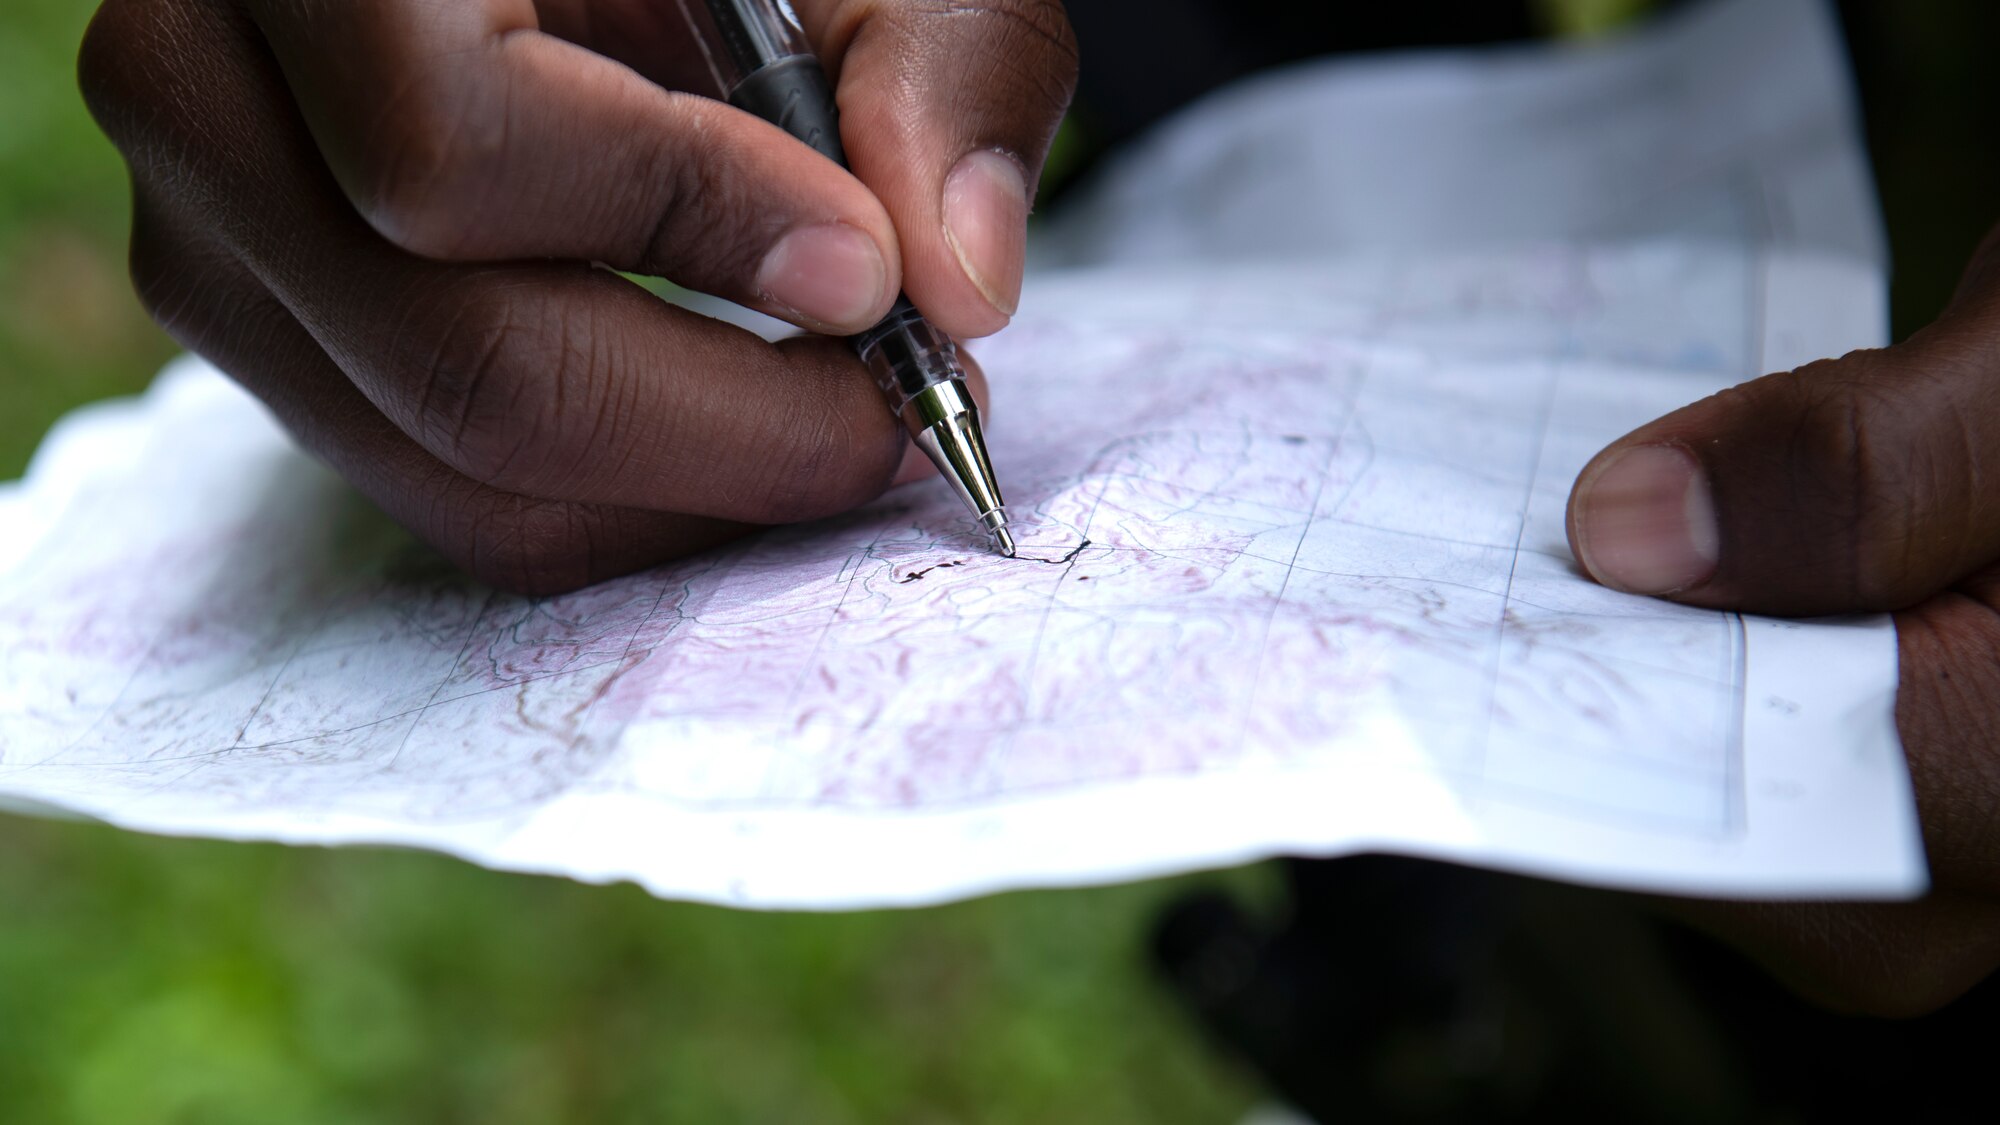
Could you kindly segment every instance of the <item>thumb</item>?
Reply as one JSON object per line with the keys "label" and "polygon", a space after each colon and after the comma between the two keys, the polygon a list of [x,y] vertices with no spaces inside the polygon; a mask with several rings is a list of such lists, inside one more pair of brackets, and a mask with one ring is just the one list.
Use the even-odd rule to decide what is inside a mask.
{"label": "thumb", "polygon": [[911,300],[941,329],[961,338],[988,335],[1006,325],[1018,302],[1025,260],[1026,225],[1040,168],[1072,94],[1078,68],[1075,42],[1060,0],[795,0],[794,7],[836,81],[842,136],[853,171],[885,204],[901,243],[904,288]]}
{"label": "thumb", "polygon": [[2000,254],[1990,236],[1944,316],[1902,344],[1818,362],[1751,381],[1674,412],[1619,439],[1584,467],[1569,498],[1568,529],[1571,548],[1588,575],[1607,586],[1701,606],[1788,615],[1898,609],[1918,603],[2000,556],[2000,341]]}

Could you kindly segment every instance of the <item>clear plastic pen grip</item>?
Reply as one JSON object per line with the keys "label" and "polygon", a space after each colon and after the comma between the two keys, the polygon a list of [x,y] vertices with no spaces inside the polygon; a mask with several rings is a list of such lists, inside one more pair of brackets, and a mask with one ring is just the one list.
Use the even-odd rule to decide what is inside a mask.
{"label": "clear plastic pen grip", "polygon": [[811,50],[788,5],[777,0],[676,0],[682,14],[715,81],[715,96],[728,100],[740,83],[762,68],[784,58],[811,55]]}
{"label": "clear plastic pen grip", "polygon": [[880,386],[894,411],[900,416],[913,398],[928,388],[964,378],[954,341],[925,320],[906,297],[899,299],[886,318],[875,327],[850,339],[856,351]]}

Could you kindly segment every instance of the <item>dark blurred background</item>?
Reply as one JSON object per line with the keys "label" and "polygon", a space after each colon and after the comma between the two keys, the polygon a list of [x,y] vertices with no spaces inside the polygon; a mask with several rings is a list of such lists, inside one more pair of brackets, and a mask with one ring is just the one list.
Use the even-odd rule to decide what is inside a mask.
{"label": "dark blurred background", "polygon": [[[1274,867],[1109,889],[1007,895],[933,910],[836,916],[756,915],[657,901],[635,890],[491,873],[436,856],[377,850],[328,851],[157,839],[82,824],[0,817],[0,1122],[870,1121],[1233,1122],[1263,1095],[1251,1071],[1214,1049],[1188,1016],[1188,980],[1177,1003],[1146,963],[1148,938],[1167,903],[1182,900],[1159,956],[1195,960],[1242,921],[1231,911],[1286,911],[1284,881]],[[92,0],[8,0],[0,12],[0,480],[20,473],[46,426],[84,401],[138,391],[174,350],[138,310],[124,275],[126,189],[120,164],[84,114],[71,69]],[[1967,0],[1843,4],[1895,263],[1892,310],[1899,337],[1930,318],[1947,298],[1964,257],[2000,211],[2000,80],[1987,57],[2000,29],[2000,6]],[[1226,22],[1265,34],[1202,39],[1212,50],[1174,53],[1148,104],[1130,105],[1130,87],[1089,82],[1049,172],[1055,187],[1144,120],[1234,73],[1331,48],[1603,34],[1659,5],[1636,0],[1324,5],[1240,0]],[[1288,928],[1287,958],[1313,960],[1321,935],[1361,933],[1321,905],[1311,926]],[[1086,0],[1075,7],[1089,69],[1100,10]],[[1328,938],[1327,963],[1358,954]],[[1439,901],[1486,892],[1450,884]]]}

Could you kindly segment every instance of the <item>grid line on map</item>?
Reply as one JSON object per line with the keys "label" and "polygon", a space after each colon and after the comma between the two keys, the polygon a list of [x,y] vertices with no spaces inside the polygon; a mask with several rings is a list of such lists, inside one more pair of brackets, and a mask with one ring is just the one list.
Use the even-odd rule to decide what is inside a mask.
{"label": "grid line on map", "polygon": [[498,596],[498,590],[488,592],[479,610],[472,618],[467,628],[467,634],[457,657],[441,675],[428,700],[418,711],[396,748],[374,773],[385,772],[393,768],[416,731],[465,660],[479,634],[479,629]]}
{"label": "grid line on map", "polygon": [[[1023,672],[1022,725],[1026,724],[1034,713],[1034,687],[1046,630],[1064,581],[1075,566],[1079,548],[1063,566],[1052,585],[1039,617],[1035,634],[1031,642],[1028,660]],[[1111,486],[1111,477],[1107,474],[1078,530],[1081,541],[1088,543],[1099,512]],[[1002,749],[995,753],[988,768],[998,768],[999,761],[1009,756],[1014,744],[1020,736],[1017,730]]]}
{"label": "grid line on map", "polygon": [[1504,659],[1507,628],[1514,602],[1513,592],[1532,511],[1536,484],[1540,476],[1549,427],[1566,359],[1558,358],[1548,364],[1545,389],[1541,395],[1526,483],[1522,490],[1515,542],[1510,553],[1508,573],[1490,645],[1491,656],[1487,664],[1483,698],[1481,732],[1476,745],[1473,772],[1484,780],[1491,741],[1500,670]]}
{"label": "grid line on map", "polygon": [[[1326,462],[1322,467],[1308,514],[1289,559],[1284,562],[1285,572],[1261,628],[1257,659],[1245,697],[1237,744],[1240,753],[1248,738],[1268,651],[1271,629],[1283,604],[1294,572],[1299,569],[1298,558],[1317,521],[1326,483],[1345,446],[1349,433],[1357,429],[1365,436],[1363,463],[1354,473],[1331,510],[1336,511],[1345,504],[1372,467],[1376,456],[1376,445],[1358,419],[1361,395],[1368,384],[1373,370],[1372,363],[1363,363],[1357,373],[1344,403],[1342,417],[1333,437]],[[1389,288],[1400,288],[1399,280]]]}

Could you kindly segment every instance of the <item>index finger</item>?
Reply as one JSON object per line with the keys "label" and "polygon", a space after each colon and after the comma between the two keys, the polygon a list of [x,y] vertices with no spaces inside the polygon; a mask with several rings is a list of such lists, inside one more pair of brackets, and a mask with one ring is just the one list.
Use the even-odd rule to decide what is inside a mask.
{"label": "index finger", "polygon": [[[133,151],[172,153],[171,160],[142,160],[141,190],[149,205],[192,224],[253,275],[376,408],[431,454],[479,483],[542,499],[617,505],[761,523],[783,522],[842,511],[879,493],[893,476],[906,441],[867,372],[842,342],[803,338],[777,347],[734,327],[671,307],[608,271],[575,264],[464,266],[418,258],[382,240],[358,217],[329,176],[284,97],[284,81],[260,43],[224,7],[187,0],[173,30],[204,49],[193,67],[169,36],[138,35],[120,63],[148,108],[121,125],[122,143]],[[267,379],[310,380],[314,372],[278,364]]]}
{"label": "index finger", "polygon": [[553,257],[597,261],[674,280],[821,331],[859,331],[885,314],[898,288],[900,256],[893,227],[880,204],[860,182],[777,129],[712,98],[670,91],[603,56],[540,31],[536,7],[527,0],[383,0],[330,4],[288,0],[251,0],[248,5],[323,156],[355,207],[387,238],[418,254],[457,261]]}

